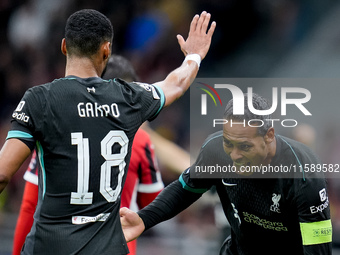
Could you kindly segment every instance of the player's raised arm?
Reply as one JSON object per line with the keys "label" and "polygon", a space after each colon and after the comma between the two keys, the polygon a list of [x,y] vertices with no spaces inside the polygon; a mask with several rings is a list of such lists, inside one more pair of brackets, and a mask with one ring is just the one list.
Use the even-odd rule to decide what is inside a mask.
{"label": "player's raised arm", "polygon": [[211,14],[204,11],[199,15],[195,15],[191,23],[187,40],[185,40],[181,35],[177,35],[178,42],[185,56],[185,60],[181,66],[170,73],[163,81],[156,83],[156,85],[162,88],[166,99],[165,106],[169,105],[178,98],[185,92],[196,77],[199,67],[200,62],[204,59],[210,47],[212,36],[216,26],[216,22],[212,22],[208,30]]}

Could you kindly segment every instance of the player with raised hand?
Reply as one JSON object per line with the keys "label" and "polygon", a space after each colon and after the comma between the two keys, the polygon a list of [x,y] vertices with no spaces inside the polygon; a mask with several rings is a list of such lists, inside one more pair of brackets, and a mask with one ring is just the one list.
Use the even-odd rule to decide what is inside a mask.
{"label": "player with raised hand", "polygon": [[[168,75],[164,81],[155,83],[155,85],[160,86],[166,96],[165,106],[167,106],[182,95],[188,88],[196,76],[201,62],[205,57],[209,49],[212,36],[216,26],[216,22],[212,22],[210,27],[208,30],[211,14],[203,11],[201,15],[195,15],[191,23],[187,41],[181,35],[177,35],[178,42],[185,57],[183,64]],[[172,84],[178,84],[177,86],[173,86]]]}
{"label": "player with raised hand", "polygon": [[68,18],[65,29],[65,37],[62,41],[61,49],[66,58],[65,77],[28,89],[12,116],[12,124],[5,143],[0,152],[0,193],[4,189],[11,178],[36,146],[41,169],[39,176],[39,197],[33,225],[22,250],[22,254],[128,254],[128,250],[119,219],[119,209],[122,188],[124,184],[131,154],[132,141],[140,125],[146,120],[153,120],[163,107],[169,105],[186,91],[197,74],[200,61],[206,56],[216,24],[212,23],[209,29],[210,14],[205,12],[194,17],[192,22],[187,40],[178,37],[179,43],[186,57],[182,65],[170,73],[163,81],[153,84],[128,83],[120,79],[104,80],[100,78],[110,56],[113,33],[111,22],[100,12],[88,9],[75,12]]}

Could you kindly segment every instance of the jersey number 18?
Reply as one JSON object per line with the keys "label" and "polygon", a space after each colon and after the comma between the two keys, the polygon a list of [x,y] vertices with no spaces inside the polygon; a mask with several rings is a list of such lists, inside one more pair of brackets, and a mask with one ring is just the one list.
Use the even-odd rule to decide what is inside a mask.
{"label": "jersey number 18", "polygon": [[[124,175],[125,161],[125,157],[127,154],[129,140],[124,132],[120,130],[115,130],[108,133],[101,142],[101,154],[106,161],[101,165],[100,184],[100,192],[108,202],[115,202],[121,191],[122,187],[122,179]],[[89,145],[89,138],[83,138],[83,132],[76,132],[71,134],[71,139],[72,145],[77,145],[78,172],[77,187],[77,192],[71,192],[71,204],[92,204],[93,193],[89,191],[90,164]],[[118,177],[118,182],[115,189],[111,189],[111,168],[117,166],[119,170]],[[120,152],[113,154],[111,148],[117,142],[121,147]]]}

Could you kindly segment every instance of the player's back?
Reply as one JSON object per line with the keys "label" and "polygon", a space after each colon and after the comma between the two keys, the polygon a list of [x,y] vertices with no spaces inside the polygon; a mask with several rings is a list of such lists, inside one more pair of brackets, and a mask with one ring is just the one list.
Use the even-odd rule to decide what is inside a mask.
{"label": "player's back", "polygon": [[[37,149],[42,170],[39,177],[39,199],[35,216],[35,222],[25,244],[25,254],[76,254],[83,252],[90,254],[113,254],[127,254],[126,245],[121,229],[118,214],[122,187],[124,183],[130,156],[132,140],[137,129],[143,121],[156,113],[159,102],[155,104],[150,96],[142,103],[139,97],[146,91],[139,86],[133,87],[121,81],[105,81],[99,78],[80,79],[74,76],[56,80],[51,83],[35,87],[25,94],[23,101],[28,107],[23,107],[30,124],[34,127],[33,135],[37,141]],[[148,106],[154,109],[147,112]],[[46,251],[47,246],[50,251]]]}

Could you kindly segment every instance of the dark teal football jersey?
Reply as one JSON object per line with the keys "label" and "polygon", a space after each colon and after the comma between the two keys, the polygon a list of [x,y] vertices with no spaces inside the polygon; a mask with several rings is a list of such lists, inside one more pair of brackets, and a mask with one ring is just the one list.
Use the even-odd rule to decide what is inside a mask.
{"label": "dark teal football jersey", "polygon": [[127,254],[128,251],[121,227],[119,213],[121,191],[125,180],[131,153],[131,148],[135,133],[143,122],[155,118],[164,105],[164,95],[161,89],[155,86],[143,83],[127,83],[121,79],[109,80],[103,80],[99,78],[91,78],[83,79],[73,76],[68,76],[49,83],[31,88],[25,94],[12,116],[12,127],[7,139],[16,138],[24,140],[35,141],[41,168],[39,175],[39,198],[32,229],[26,239],[22,254]]}
{"label": "dark teal football jersey", "polygon": [[234,172],[222,173],[220,178],[206,178],[206,173],[197,172],[209,166],[221,167],[233,166],[233,161],[223,150],[223,134],[221,130],[209,136],[201,148],[199,155],[195,163],[181,175],[179,180],[184,189],[197,193],[203,193],[214,186],[220,199],[225,214],[231,226],[231,236],[225,241],[220,254],[227,255],[280,254],[284,255],[289,254],[331,254],[332,227],[330,217],[330,212],[326,181],[323,172],[300,170],[301,167],[322,164],[311,150],[301,143],[282,136],[276,136],[277,147],[275,156],[270,163],[271,167],[292,166],[291,170],[297,169],[295,175],[288,178],[278,173],[270,178],[242,178]]}

